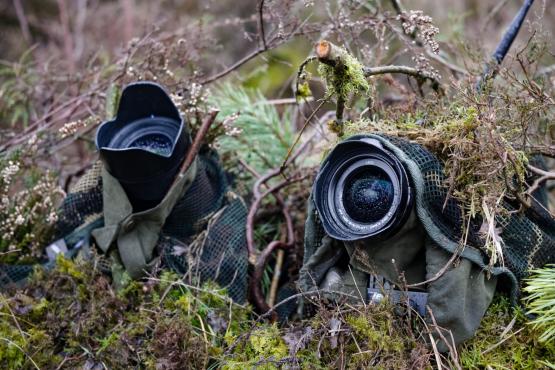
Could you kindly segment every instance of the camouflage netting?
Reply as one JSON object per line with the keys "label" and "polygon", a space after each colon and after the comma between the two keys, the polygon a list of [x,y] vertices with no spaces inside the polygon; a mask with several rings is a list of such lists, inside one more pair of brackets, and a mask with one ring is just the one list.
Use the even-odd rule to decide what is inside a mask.
{"label": "camouflage netting", "polygon": [[[421,184],[415,184],[418,193],[417,200],[417,207],[420,218],[429,234],[437,243],[450,251],[454,252],[463,236],[463,222],[461,208],[453,198],[448,198],[443,167],[436,157],[420,145],[401,139],[382,135],[386,141],[382,140],[392,151],[400,156],[415,180],[422,180]],[[533,207],[523,214],[515,211],[515,206],[506,201],[503,206],[508,212],[497,215],[496,223],[501,229],[501,237],[504,243],[503,248],[504,262],[506,269],[500,268],[493,268],[492,273],[507,276],[511,281],[506,283],[521,282],[530,269],[542,267],[546,264],[555,262],[555,219],[542,207]],[[479,232],[482,220],[478,218],[471,221],[467,238],[467,246],[461,254],[476,263],[487,265],[488,261],[486,256],[483,252],[484,238]],[[414,165],[422,175],[415,176]]]}
{"label": "camouflage netting", "polygon": [[[248,264],[245,229],[247,209],[242,199],[231,190],[231,186],[215,152],[208,151],[198,155],[198,166],[195,179],[185,194],[177,203],[166,220],[156,248],[163,268],[169,268],[187,276],[192,282],[213,280],[227,289],[231,298],[240,303],[246,302],[247,286],[247,270]],[[57,238],[63,238],[70,249],[78,242],[88,245],[91,241],[91,231],[104,225],[102,212],[103,208],[101,162],[97,162],[78,182],[70,191],[60,209],[57,230]],[[28,275],[32,268],[28,266],[14,266],[1,277],[0,286],[15,282]],[[104,259],[107,265],[109,259]],[[110,270],[108,265],[105,270]]]}
{"label": "camouflage netting", "polygon": [[[547,264],[555,262],[555,219],[542,207],[532,207],[524,213],[512,212],[516,207],[505,201],[504,206],[509,212],[497,216],[496,222],[501,228],[501,237],[503,241],[504,266],[489,268],[487,255],[483,251],[484,239],[480,233],[481,219],[472,220],[468,231],[467,242],[461,255],[494,275],[502,277],[498,288],[509,292],[514,302],[518,296],[521,280],[526,277],[530,269],[542,267]],[[447,197],[448,189],[445,185],[445,175],[440,161],[431,153],[420,145],[403,139],[384,135],[367,135],[379,140],[400,159],[409,173],[416,191],[416,207],[418,216],[428,235],[442,248],[452,253],[457,250],[463,235],[463,216],[461,208],[455,199]],[[314,217],[315,230],[306,233],[304,264],[319,248],[325,234],[317,213],[311,211],[308,217]],[[303,290],[311,286],[310,276],[301,275],[300,285]]]}

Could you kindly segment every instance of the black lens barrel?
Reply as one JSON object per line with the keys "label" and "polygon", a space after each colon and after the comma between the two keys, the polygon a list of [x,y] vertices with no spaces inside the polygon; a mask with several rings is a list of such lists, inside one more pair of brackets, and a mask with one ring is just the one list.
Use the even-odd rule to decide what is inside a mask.
{"label": "black lens barrel", "polygon": [[161,201],[169,189],[191,143],[189,132],[178,110],[167,93],[160,85],[150,82],[138,82],[126,86],[123,90],[116,118],[103,123],[97,131],[96,146],[107,169],[122,185],[136,212],[153,207]]}
{"label": "black lens barrel", "polygon": [[404,224],[412,208],[413,195],[405,169],[396,156],[385,148],[377,139],[362,134],[350,138],[337,145],[324,161],[314,184],[313,197],[321,220],[326,233],[335,239],[349,241],[372,238],[382,238],[394,233]]}

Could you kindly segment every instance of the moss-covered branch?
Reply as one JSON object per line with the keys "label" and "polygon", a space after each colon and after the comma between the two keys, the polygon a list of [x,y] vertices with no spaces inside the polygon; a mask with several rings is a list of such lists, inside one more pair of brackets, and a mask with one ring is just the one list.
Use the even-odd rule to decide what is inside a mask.
{"label": "moss-covered branch", "polygon": [[[319,73],[324,79],[326,83],[328,97],[334,96],[336,99],[336,119],[332,127],[341,136],[343,129],[343,113],[349,94],[363,91],[368,93],[369,85],[367,78],[374,75],[394,73],[403,74],[414,77],[421,84],[429,80],[432,88],[439,93],[444,93],[438,80],[433,76],[421,70],[412,67],[391,65],[389,66],[367,67],[363,66],[359,61],[346,50],[326,40],[322,40],[315,45],[315,53],[318,60],[321,63],[318,69]],[[303,62],[303,68],[307,64]],[[313,59],[307,59],[308,62]]]}
{"label": "moss-covered branch", "polygon": [[[412,67],[405,66],[389,65],[390,66],[367,67],[363,67],[362,70],[364,77],[369,77],[375,75],[392,73],[409,75],[422,81],[426,80],[430,81],[432,88],[436,91],[440,91],[441,87],[438,80],[422,71]],[[323,40],[316,44],[315,51],[320,62],[333,67],[340,65],[345,65],[349,62],[349,58],[353,58],[346,50],[335,45],[325,40]]]}

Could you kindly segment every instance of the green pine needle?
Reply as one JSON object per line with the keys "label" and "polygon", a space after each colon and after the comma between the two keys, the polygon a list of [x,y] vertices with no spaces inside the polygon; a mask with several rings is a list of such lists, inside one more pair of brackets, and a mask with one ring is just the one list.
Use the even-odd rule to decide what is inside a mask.
{"label": "green pine needle", "polygon": [[527,285],[523,290],[529,294],[525,299],[529,314],[537,315],[535,319],[530,322],[534,328],[540,330],[542,333],[539,339],[542,342],[548,342],[555,339],[555,265],[549,265],[541,269],[533,270],[532,275],[527,281]]}

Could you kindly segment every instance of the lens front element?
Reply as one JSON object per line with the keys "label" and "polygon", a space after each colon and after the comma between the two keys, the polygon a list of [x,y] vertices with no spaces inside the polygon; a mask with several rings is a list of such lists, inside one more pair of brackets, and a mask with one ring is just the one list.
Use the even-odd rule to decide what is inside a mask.
{"label": "lens front element", "polygon": [[385,172],[375,167],[363,168],[357,172],[350,174],[347,179],[343,194],[344,205],[348,215],[356,221],[364,223],[373,223],[378,221],[385,216],[393,203],[394,194],[394,190],[392,182]]}
{"label": "lens front element", "polygon": [[398,230],[406,220],[412,207],[412,191],[403,165],[395,155],[383,147],[380,141],[370,136],[360,135],[347,139],[336,146],[323,163],[315,182],[313,192],[313,198],[326,233],[335,239],[348,241],[387,236]]}

